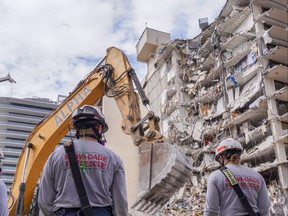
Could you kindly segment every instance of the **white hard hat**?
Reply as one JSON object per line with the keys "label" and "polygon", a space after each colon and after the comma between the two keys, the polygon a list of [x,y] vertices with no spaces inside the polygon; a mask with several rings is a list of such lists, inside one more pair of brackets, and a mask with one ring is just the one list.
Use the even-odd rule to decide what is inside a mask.
{"label": "white hard hat", "polygon": [[240,142],[239,142],[232,138],[227,138],[229,139],[226,139],[221,142],[220,143],[217,147],[216,150],[215,156],[216,160],[218,156],[219,157],[222,154],[228,150],[238,150],[241,154],[243,150],[243,148]]}
{"label": "white hard hat", "polygon": [[0,159],[3,159],[4,158],[4,154],[2,149],[0,149]]}
{"label": "white hard hat", "polygon": [[108,130],[108,126],[105,120],[105,118],[103,114],[100,109],[94,106],[86,105],[85,105],[80,108],[77,109],[76,108],[72,114],[72,116],[71,121],[75,129],[87,128],[100,124],[103,126],[103,133],[104,133]]}

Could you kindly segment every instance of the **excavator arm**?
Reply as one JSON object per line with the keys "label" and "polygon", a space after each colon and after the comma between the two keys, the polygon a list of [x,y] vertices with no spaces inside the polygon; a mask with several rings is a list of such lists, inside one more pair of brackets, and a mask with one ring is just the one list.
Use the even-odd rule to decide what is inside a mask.
{"label": "excavator arm", "polygon": [[[150,109],[149,105],[149,101],[146,97],[137,77],[126,56],[122,51],[114,47],[110,47],[107,51],[106,55],[95,68],[85,77],[62,103],[50,115],[37,125],[28,137],[19,158],[12,186],[8,203],[10,216],[19,214],[19,203],[22,202],[24,214],[28,214],[31,202],[38,179],[45,163],[50,154],[61,140],[68,132],[70,128],[70,118],[73,111],[77,108],[85,104],[93,105],[101,98],[105,95],[114,98],[122,115],[123,120],[121,127],[123,132],[131,136],[134,144],[139,147],[140,157],[140,172],[139,193],[133,207],[139,211],[154,212],[163,206],[177,190],[181,188],[190,178],[192,171],[191,163],[173,146],[166,141],[159,131],[159,120]],[[148,114],[141,119],[138,94],[144,103],[148,110]],[[133,83],[139,89],[137,94],[134,90]]]}

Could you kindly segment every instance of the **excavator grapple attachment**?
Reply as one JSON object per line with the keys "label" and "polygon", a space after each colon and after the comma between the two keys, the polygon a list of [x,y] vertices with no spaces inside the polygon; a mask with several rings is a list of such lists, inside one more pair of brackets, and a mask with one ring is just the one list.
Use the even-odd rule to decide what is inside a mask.
{"label": "excavator grapple attachment", "polygon": [[138,196],[132,208],[138,211],[149,213],[153,213],[162,208],[177,191],[184,186],[185,183],[189,182],[192,172],[192,164],[180,151],[166,141],[159,141],[149,142],[145,141],[140,146],[140,165],[139,188]]}

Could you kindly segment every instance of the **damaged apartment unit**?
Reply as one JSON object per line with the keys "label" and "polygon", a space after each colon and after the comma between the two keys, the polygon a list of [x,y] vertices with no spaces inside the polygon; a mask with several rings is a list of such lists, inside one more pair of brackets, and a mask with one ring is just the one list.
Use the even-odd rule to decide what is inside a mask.
{"label": "damaged apartment unit", "polygon": [[288,213],[287,205],[288,189],[288,67],[287,0],[228,0],[217,18],[211,25],[199,19],[201,33],[193,39],[181,40],[171,40],[170,34],[147,28],[143,32],[136,47],[137,51],[137,60],[147,63],[147,72],[143,85],[151,102],[152,108],[161,119],[161,129],[163,134],[180,148],[193,161],[195,174],[191,181],[192,188],[196,186],[193,191],[198,191],[195,200],[191,200],[190,207],[195,212],[203,207],[205,200],[205,182],[210,172],[216,169],[218,165],[213,158],[216,145],[222,140],[228,137],[232,137],[241,142],[245,150],[242,156],[243,162],[261,173],[266,180],[272,201],[271,213],[280,215]]}

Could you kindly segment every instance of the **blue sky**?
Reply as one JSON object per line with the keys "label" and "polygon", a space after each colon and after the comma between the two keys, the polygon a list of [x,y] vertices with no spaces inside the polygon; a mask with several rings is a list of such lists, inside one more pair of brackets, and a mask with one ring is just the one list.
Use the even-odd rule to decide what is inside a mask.
{"label": "blue sky", "polygon": [[0,77],[4,77],[9,73],[16,83],[0,82],[0,96],[4,97],[9,96],[21,98],[34,97],[43,97],[56,100],[58,95],[67,95],[86,74],[90,72],[104,55],[107,47],[116,46],[125,52],[141,80],[146,71],[146,64],[136,62],[136,44],[146,26],[151,28],[170,33],[173,39],[192,39],[201,32],[197,20],[208,16],[209,23],[213,22],[220,12],[226,0],[149,0],[142,1],[138,0],[60,0],[12,0],[0,0]]}

